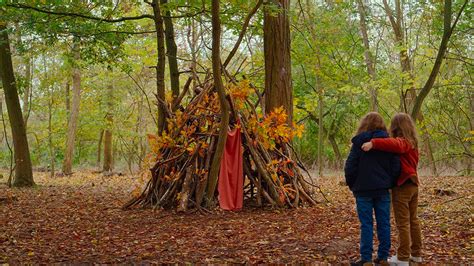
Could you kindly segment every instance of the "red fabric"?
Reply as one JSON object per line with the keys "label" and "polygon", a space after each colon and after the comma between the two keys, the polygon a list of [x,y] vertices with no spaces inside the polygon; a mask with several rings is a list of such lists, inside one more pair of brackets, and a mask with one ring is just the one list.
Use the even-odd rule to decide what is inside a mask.
{"label": "red fabric", "polygon": [[[370,140],[373,144],[373,148],[378,150],[400,154],[401,168],[401,174],[397,181],[397,185],[400,186],[403,184],[409,179],[413,177],[417,177],[417,167],[419,159],[419,153],[417,149],[413,148],[409,141],[404,138],[379,138]],[[418,182],[418,178],[414,179]]]}
{"label": "red fabric", "polygon": [[228,133],[223,156],[221,163],[218,185],[219,201],[220,207],[225,210],[241,210],[243,203],[243,151],[240,128],[236,128]]}

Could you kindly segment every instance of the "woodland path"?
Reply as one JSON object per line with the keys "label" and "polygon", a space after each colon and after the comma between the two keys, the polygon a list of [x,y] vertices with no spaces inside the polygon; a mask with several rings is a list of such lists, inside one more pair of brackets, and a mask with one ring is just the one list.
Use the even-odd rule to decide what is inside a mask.
{"label": "woodland path", "polygon": [[[142,262],[265,263],[315,262],[346,263],[358,257],[358,227],[353,198],[346,187],[339,184],[343,177],[328,177],[321,183],[330,200],[331,204],[295,210],[245,210],[237,213],[216,211],[212,214],[178,214],[167,211],[139,210],[123,211],[119,207],[130,198],[132,179],[124,176],[103,177],[87,172],[80,172],[71,177],[45,178],[46,173],[36,173],[37,188],[31,189],[7,189],[4,178],[0,180],[0,262],[13,264],[31,262],[39,263],[66,262],[76,263],[85,262],[111,263]],[[420,217],[422,221],[426,258],[428,263],[474,263],[473,247],[474,243],[473,208],[474,181],[472,177],[426,177],[422,188],[420,200]],[[455,195],[437,195],[433,192],[438,188],[454,191]]]}

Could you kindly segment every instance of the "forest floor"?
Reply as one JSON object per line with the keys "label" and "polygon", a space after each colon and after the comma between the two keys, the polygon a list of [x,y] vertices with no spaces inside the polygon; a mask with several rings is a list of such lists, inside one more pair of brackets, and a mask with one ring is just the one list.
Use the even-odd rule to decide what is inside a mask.
{"label": "forest floor", "polygon": [[[133,210],[124,211],[120,208],[130,197],[130,192],[133,181],[130,177],[122,176],[103,177],[89,172],[80,172],[71,177],[46,178],[47,173],[36,173],[37,188],[29,189],[8,189],[5,178],[0,179],[0,263],[48,263],[57,262],[80,263],[94,262],[101,263],[195,262],[210,263],[278,263],[311,262],[346,263],[358,257],[358,223],[354,209],[354,200],[347,187],[340,185],[341,177],[327,177],[320,183],[331,203],[294,210],[268,210],[248,209],[238,212],[213,211],[213,214],[177,214],[171,211]],[[421,190],[419,214],[424,238],[424,258],[428,264],[448,263],[459,264],[474,264],[474,243],[473,208],[474,177],[424,177]],[[396,230],[392,230],[393,247],[397,245],[395,234]],[[437,189],[453,191],[446,195]]]}

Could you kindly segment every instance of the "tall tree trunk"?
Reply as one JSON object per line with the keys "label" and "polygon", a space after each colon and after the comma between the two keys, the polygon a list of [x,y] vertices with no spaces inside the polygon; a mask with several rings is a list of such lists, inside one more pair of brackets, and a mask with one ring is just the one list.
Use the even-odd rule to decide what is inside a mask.
{"label": "tall tree trunk", "polygon": [[220,49],[221,26],[219,10],[219,0],[212,0],[212,62],[214,85],[219,97],[221,112],[221,119],[219,137],[215,153],[212,162],[209,174],[209,181],[206,195],[208,204],[212,204],[217,184],[221,160],[223,154],[227,136],[229,121],[229,115],[230,107],[227,101],[225,92],[221,76],[222,72],[221,66]]}
{"label": "tall tree trunk", "polygon": [[156,76],[157,78],[156,83],[157,87],[157,91],[156,95],[158,103],[158,133],[160,136],[166,126],[166,110],[167,108],[165,102],[165,62],[166,64],[165,49],[164,26],[163,18],[161,14],[161,9],[159,0],[153,0],[152,4],[154,16],[154,20],[156,32],[157,40],[157,52],[158,56],[156,70]]}
{"label": "tall tree trunk", "polygon": [[369,87],[369,90],[371,98],[371,110],[377,112],[378,110],[378,102],[377,89],[375,86],[374,82],[376,78],[375,61],[370,51],[370,47],[369,43],[368,32],[366,21],[366,10],[364,6],[363,0],[358,0],[357,2],[358,6],[358,10],[360,18],[360,30],[364,47],[364,56],[368,74],[371,81],[372,81]]}
{"label": "tall tree trunk", "polygon": [[103,138],[104,134],[104,130],[102,129],[99,134],[98,146],[97,155],[97,166],[99,170],[101,166],[102,149]]}
{"label": "tall tree trunk", "polygon": [[65,103],[67,118],[69,122],[70,111],[71,109],[70,98],[70,82],[68,81],[66,82],[65,91]]}
{"label": "tall tree trunk", "polygon": [[[173,97],[173,100],[178,97],[180,92],[179,77],[180,76],[178,68],[177,53],[177,46],[175,40],[175,36],[173,22],[171,16],[171,11],[167,10],[163,19],[164,20],[165,30],[166,52],[168,59],[169,68],[170,72],[171,89]],[[161,0],[161,4],[165,4],[168,3],[168,0]]]}
{"label": "tall tree trunk", "polygon": [[190,48],[191,56],[190,68],[191,68],[193,79],[193,87],[194,89],[197,85],[197,74],[196,69],[198,57],[197,56],[197,50],[198,36],[195,23],[196,25],[195,19],[191,18],[190,20],[190,24],[188,26],[187,41]]}
{"label": "tall tree trunk", "polygon": [[[52,130],[52,122],[53,106],[54,102],[53,93],[53,86],[49,85],[47,87],[49,95],[48,104],[48,139],[50,158],[50,178],[54,177],[55,171],[55,155],[53,143]],[[45,81],[49,79],[48,71],[46,61],[46,56],[44,55],[42,56],[43,66],[45,77],[44,75]]]}
{"label": "tall tree trunk", "polygon": [[71,110],[68,123],[68,127],[66,139],[66,144],[65,157],[63,163],[62,170],[65,175],[69,175],[72,174],[72,163],[74,155],[74,150],[77,127],[79,116],[80,103],[81,93],[81,72],[78,65],[80,59],[79,42],[78,37],[75,37],[72,50],[75,64],[72,70],[72,89],[73,93],[72,98]]}
{"label": "tall tree trunk", "polygon": [[[275,108],[283,106],[288,114],[288,121],[291,126],[293,117],[293,99],[291,77],[290,37],[289,9],[290,5],[290,0],[269,0],[264,9],[264,47],[265,69],[265,113],[269,113]],[[280,9],[278,13],[272,12],[272,8],[268,5],[276,6]]]}
{"label": "tall tree trunk", "polygon": [[[469,115],[470,131],[474,131],[474,91],[471,90],[469,93],[469,111],[470,109]],[[471,156],[467,155],[466,158],[466,163],[467,175],[470,176],[472,171],[473,159]]]}
{"label": "tall tree trunk", "polygon": [[55,173],[55,150],[53,142],[52,120],[53,110],[53,105],[54,101],[53,94],[53,87],[49,88],[50,98],[48,102],[48,138],[50,157],[50,178],[54,177]]}
{"label": "tall tree trunk", "polygon": [[103,172],[112,172],[112,144],[113,144],[112,140],[113,134],[112,136],[113,122],[113,107],[114,103],[113,98],[113,85],[109,85],[107,88],[107,106],[106,123],[106,127],[104,137],[104,151]]}
{"label": "tall tree trunk", "polygon": [[318,78],[316,78],[316,82],[318,87],[319,87],[318,92],[318,115],[319,121],[318,144],[318,173],[320,178],[324,177],[323,176],[323,159],[324,161],[323,154],[324,135],[323,112],[323,90]]}
{"label": "tall tree trunk", "polygon": [[140,97],[138,101],[136,126],[135,128],[135,132],[138,139],[137,148],[138,153],[137,158],[137,163],[138,169],[141,169],[143,160],[145,156],[145,145],[143,139],[144,134],[146,129],[146,126],[144,116],[144,96],[140,94]]}
{"label": "tall tree trunk", "polygon": [[0,21],[0,77],[2,81],[12,134],[14,151],[15,169],[15,177],[13,182],[13,186],[18,187],[34,185],[32,170],[32,166],[24,123],[15,79],[13,69],[10,46],[7,30],[5,22]]}
{"label": "tall tree trunk", "polygon": [[25,85],[23,97],[23,121],[24,119],[25,128],[27,127],[28,117],[29,119],[30,97],[32,85],[32,68],[33,70],[31,56],[27,56],[26,58],[25,67]]}

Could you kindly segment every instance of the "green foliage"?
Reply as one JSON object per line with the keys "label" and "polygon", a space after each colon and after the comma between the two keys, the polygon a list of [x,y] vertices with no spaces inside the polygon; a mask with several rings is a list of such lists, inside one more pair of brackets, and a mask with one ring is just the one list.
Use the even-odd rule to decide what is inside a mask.
{"label": "green foliage", "polygon": [[[0,1],[1,21],[7,21],[12,42],[14,61],[20,97],[24,95],[27,84],[25,66],[27,59],[32,60],[32,91],[28,135],[34,166],[48,166],[50,159],[48,124],[49,104],[52,111],[52,144],[57,165],[63,160],[68,115],[66,108],[66,84],[71,82],[71,68],[78,65],[82,73],[82,101],[74,162],[78,165],[96,166],[99,135],[108,125],[105,118],[108,108],[107,86],[113,85],[113,115],[114,150],[116,164],[131,169],[141,164],[146,146],[144,139],[146,133],[155,133],[157,110],[155,69],[157,54],[153,20],[148,18],[110,23],[105,20],[152,14],[152,7],[140,0],[120,1],[103,0],[80,1]],[[436,56],[443,29],[443,6],[441,2],[419,1],[405,1],[403,10],[406,47],[400,47],[394,40],[393,30],[381,5],[369,3],[366,11],[370,50],[375,59],[376,78],[372,79],[367,72],[359,26],[359,16],[356,3],[349,1],[290,1],[292,72],[295,111],[294,120],[305,125],[305,134],[294,142],[297,150],[305,161],[311,163],[316,159],[319,128],[318,101],[320,91],[323,98],[324,156],[329,165],[339,159],[328,139],[329,135],[333,137],[344,160],[350,146],[350,140],[361,117],[370,110],[370,88],[377,88],[380,111],[388,124],[391,116],[401,109],[400,99],[412,82],[418,91],[427,80]],[[418,128],[426,127],[432,142],[435,160],[455,164],[472,156],[472,88],[472,37],[469,33],[473,26],[473,5],[468,4],[455,30],[434,88],[423,106],[424,120],[418,124]],[[210,56],[210,1],[170,0],[162,6],[163,12],[169,11],[173,17],[178,53],[181,84],[185,83],[190,72],[192,56],[190,46],[196,40],[197,73],[202,81],[211,67]],[[263,29],[263,6],[252,19],[242,44],[227,69],[232,74],[238,71],[236,78],[247,77],[259,91],[264,88]],[[234,44],[241,29],[243,21],[256,2],[244,0],[228,0],[221,4],[223,61]],[[398,58],[400,50],[407,48],[413,70],[412,76],[402,72]],[[3,139],[0,157],[3,166],[9,166],[9,152]],[[71,47],[74,41],[79,43],[81,61],[73,60]],[[17,7],[23,4],[44,11],[71,15],[58,15]],[[456,15],[464,0],[455,0],[452,9]],[[276,5],[266,4],[265,8],[276,14],[281,11]],[[187,102],[194,93],[189,93],[182,102]],[[165,90],[169,91],[168,75]],[[255,102],[257,98],[253,95],[249,101]],[[192,41],[193,31],[197,38]],[[426,161],[424,150],[422,160]]]}

